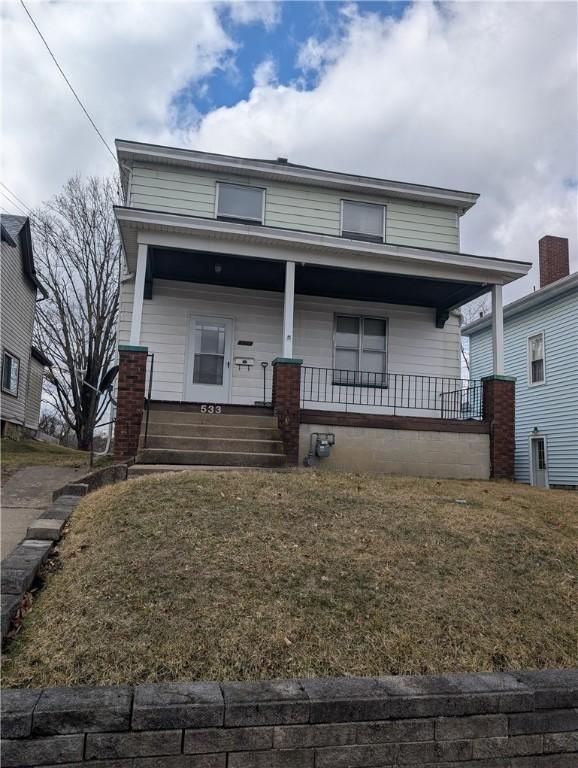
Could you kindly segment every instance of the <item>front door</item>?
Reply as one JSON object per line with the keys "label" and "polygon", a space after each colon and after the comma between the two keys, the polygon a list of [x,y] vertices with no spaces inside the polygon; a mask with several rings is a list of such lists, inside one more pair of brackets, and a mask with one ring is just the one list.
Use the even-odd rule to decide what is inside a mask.
{"label": "front door", "polygon": [[536,437],[531,439],[532,483],[535,486],[545,488],[548,486],[547,477],[546,452],[545,441],[545,437]]}
{"label": "front door", "polygon": [[190,323],[188,355],[186,370],[185,400],[204,403],[228,403],[230,399],[232,332],[232,320],[209,317],[192,317]]}

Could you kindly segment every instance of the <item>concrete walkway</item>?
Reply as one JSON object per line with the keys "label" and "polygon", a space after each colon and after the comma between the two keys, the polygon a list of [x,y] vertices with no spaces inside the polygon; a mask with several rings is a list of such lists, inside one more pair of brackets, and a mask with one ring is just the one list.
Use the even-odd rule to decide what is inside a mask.
{"label": "concrete walkway", "polygon": [[53,491],[69,482],[76,480],[88,472],[88,468],[38,466],[23,468],[15,472],[2,487],[1,509],[0,518],[1,523],[0,534],[1,552],[0,556],[3,560],[24,537],[30,523],[39,517],[40,513],[51,504]]}

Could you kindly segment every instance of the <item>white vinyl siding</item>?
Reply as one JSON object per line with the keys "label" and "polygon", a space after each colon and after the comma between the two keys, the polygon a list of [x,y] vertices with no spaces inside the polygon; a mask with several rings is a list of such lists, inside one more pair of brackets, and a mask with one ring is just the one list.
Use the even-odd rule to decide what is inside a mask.
{"label": "white vinyl siding", "polygon": [[[216,190],[217,181],[239,185],[240,177],[188,171],[169,167],[152,167],[136,163],[133,168],[127,204],[133,207],[211,218],[215,218]],[[247,176],[241,180],[243,184],[265,187],[265,225],[335,236],[341,235],[341,202],[346,196],[342,191],[276,182],[265,182]],[[386,239],[387,243],[455,251],[459,251],[459,218],[456,210],[440,205],[355,194],[355,201],[387,206]]]}
{"label": "white vinyl siding", "polygon": [[23,271],[19,240],[18,247],[12,247],[5,242],[1,242],[1,259],[2,267],[1,296],[2,318],[0,333],[0,348],[19,358],[19,384],[17,398],[5,392],[0,392],[0,411],[2,419],[23,425],[25,418],[25,408],[31,349],[36,297],[36,290],[28,282]]}
{"label": "white vinyl siding", "polygon": [[[252,404],[263,399],[263,373],[260,362],[268,362],[267,376],[270,389],[272,359],[281,355],[283,306],[283,293],[248,290],[155,279],[152,300],[144,300],[140,343],[154,353],[153,398],[158,399],[183,400],[183,392],[188,321],[191,316],[203,316],[233,319],[233,357],[251,357],[256,361],[251,370],[232,368],[232,403]],[[459,330],[457,318],[451,315],[444,329],[435,329],[435,310],[429,309],[296,295],[295,299],[294,356],[304,360],[304,365],[325,368],[334,368],[334,320],[336,314],[361,315],[387,319],[388,370],[392,372],[454,377],[460,377],[459,346]],[[126,282],[122,284],[119,328],[119,343],[129,343],[133,282]],[[239,340],[254,341],[252,346],[237,346]]]}
{"label": "white vinyl siding", "polygon": [[[504,320],[505,374],[516,377],[516,453],[515,476],[518,481],[530,483],[529,439],[535,428],[547,439],[548,461],[548,480],[551,485],[578,485],[578,296],[574,290]],[[484,329],[470,336],[471,376],[476,379],[492,373],[491,329]],[[540,386],[530,385],[528,378],[528,337],[544,331],[546,367],[546,383]]]}

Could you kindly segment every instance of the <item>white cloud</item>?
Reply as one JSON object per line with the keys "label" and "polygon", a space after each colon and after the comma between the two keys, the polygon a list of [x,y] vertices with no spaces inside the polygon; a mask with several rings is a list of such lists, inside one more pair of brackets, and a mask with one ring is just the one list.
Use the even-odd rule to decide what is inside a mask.
{"label": "white cloud", "polygon": [[[218,69],[229,69],[238,44],[225,32],[219,13],[227,11],[227,6],[196,2],[142,2],[123,0],[116,2],[31,2],[27,5],[53,52],[110,145],[116,137],[171,143],[179,140],[179,132],[175,129],[170,101],[179,90]],[[80,170],[85,174],[114,172],[113,162],[71,94],[19,2],[2,4],[2,180],[31,206],[55,193],[67,177]],[[228,8],[233,22],[274,24],[276,11],[269,3],[234,3]],[[189,125],[194,124],[194,116],[190,115]]]}
{"label": "white cloud", "polygon": [[[262,157],[282,156],[309,165],[481,192],[480,202],[462,220],[462,251],[534,261],[539,237],[546,233],[570,237],[574,269],[578,242],[575,187],[563,181],[577,178],[577,6],[572,3],[415,3],[399,21],[359,12],[353,4],[343,5],[332,30],[304,42],[297,61],[316,86],[306,91],[300,78],[290,84],[277,83],[274,58],[266,58],[255,71],[253,92],[233,107],[214,110],[200,121],[193,107],[175,123],[171,102],[177,92],[192,82],[202,94],[204,77],[219,68],[234,77],[238,44],[224,29],[219,7],[207,2],[137,2],[129,0],[115,3],[59,2],[30,4],[30,9],[106,138],[122,137]],[[55,192],[68,176],[80,169],[86,174],[111,172],[112,162],[70,94],[18,2],[2,5],[3,180],[32,205]],[[279,9],[271,3],[232,3],[227,10],[233,23],[273,25],[279,21]],[[531,289],[536,280],[534,275],[509,289],[508,299]]]}
{"label": "white cloud", "polygon": [[[247,101],[211,112],[188,138],[192,147],[256,156],[287,156],[292,161],[323,167],[481,192],[479,204],[462,219],[462,251],[530,261],[537,257],[537,240],[545,233],[569,236],[576,269],[577,228],[576,193],[563,180],[578,177],[577,144],[576,5],[567,3],[463,3],[441,6],[418,2],[398,21],[349,11],[347,24],[331,34],[326,41],[315,38],[305,42],[298,59],[303,67],[320,69],[318,82],[313,90],[258,82]],[[536,281],[534,274],[508,289],[508,299],[525,293]]]}

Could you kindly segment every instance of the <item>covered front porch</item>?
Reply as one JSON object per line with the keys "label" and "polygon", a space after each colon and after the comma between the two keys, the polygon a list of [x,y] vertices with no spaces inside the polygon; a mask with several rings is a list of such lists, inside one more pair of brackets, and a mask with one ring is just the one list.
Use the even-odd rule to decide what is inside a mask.
{"label": "covered front porch", "polygon": [[[280,431],[267,439],[282,440],[288,463],[298,463],[300,423],[357,429],[412,430],[425,448],[425,432],[477,434],[466,445],[487,454],[489,406],[481,383],[464,379],[461,374],[458,307],[477,296],[492,291],[494,372],[499,378],[503,371],[502,285],[527,271],[527,265],[428,249],[378,244],[242,224],[120,208],[116,211],[123,239],[127,273],[122,288],[119,340],[129,359],[130,382],[141,376],[143,404],[183,406],[183,412],[225,414],[236,408],[271,407]],[[129,451],[141,437],[142,416],[130,429]],[[447,437],[457,457],[463,451],[462,438]],[[203,424],[199,422],[187,440],[200,441]],[[339,422],[339,414],[359,416],[360,422]],[[424,448],[424,472],[428,472],[431,451]],[[388,439],[384,445],[390,461],[392,444]],[[136,396],[129,394],[128,409]]]}
{"label": "covered front porch", "polygon": [[[416,412],[412,415],[475,418],[481,414],[481,393],[461,375],[458,306],[487,291],[492,290],[494,334],[494,373],[503,373],[501,282],[510,278],[506,263],[474,257],[350,241],[344,254],[342,241],[331,250],[322,242],[314,253],[309,246],[295,253],[294,243],[284,245],[282,258],[272,243],[247,243],[255,226],[239,225],[235,238],[213,231],[214,238],[153,231],[122,209],[117,214],[123,227],[129,274],[124,284],[119,333],[121,343],[148,347],[151,398],[158,400],[223,404],[260,405],[272,402],[272,361],[277,358],[300,359],[303,364],[301,394],[303,407],[379,413]],[[374,250],[391,250],[376,257]],[[217,230],[224,222],[210,222]],[[339,238],[316,237],[325,241]]]}

